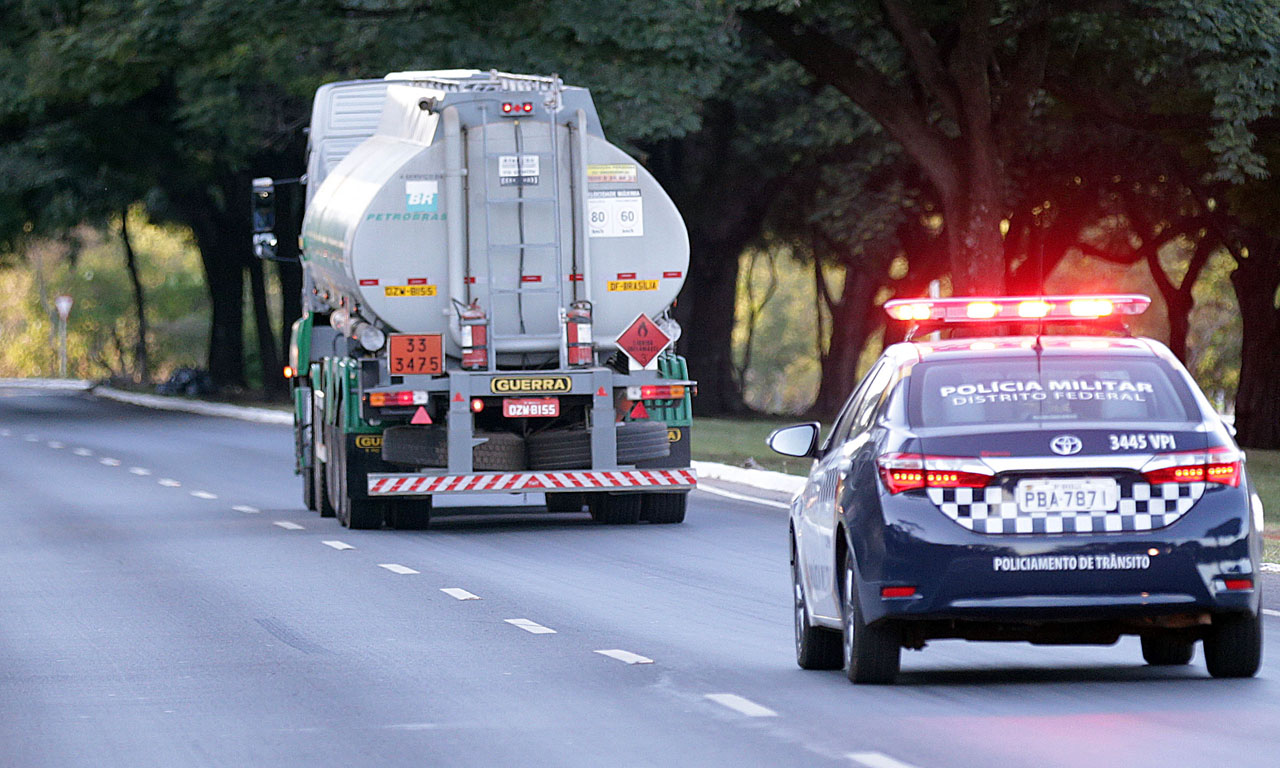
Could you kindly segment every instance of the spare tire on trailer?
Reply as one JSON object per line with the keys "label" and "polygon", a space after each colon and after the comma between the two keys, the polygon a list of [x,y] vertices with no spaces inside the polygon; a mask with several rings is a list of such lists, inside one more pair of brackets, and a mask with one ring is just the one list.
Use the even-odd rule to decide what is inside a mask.
{"label": "spare tire on trailer", "polygon": [[[446,467],[448,462],[446,428],[442,426],[396,426],[387,428],[383,434],[382,457],[385,461],[415,467]],[[515,471],[527,468],[525,440],[519,435],[507,432],[476,432],[474,437],[486,441],[473,448],[473,470],[478,471]]]}
{"label": "spare tire on trailer", "polygon": [[[527,439],[530,469],[538,470],[583,469],[591,468],[591,436],[587,428],[570,428],[566,429],[550,429],[532,435]],[[616,460],[620,466],[670,456],[670,449],[666,424],[654,421],[619,422],[616,426],[617,454]]]}

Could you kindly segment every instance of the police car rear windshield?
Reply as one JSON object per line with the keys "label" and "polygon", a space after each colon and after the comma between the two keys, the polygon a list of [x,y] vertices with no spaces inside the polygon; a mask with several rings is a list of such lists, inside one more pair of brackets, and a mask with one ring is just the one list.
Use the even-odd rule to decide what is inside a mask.
{"label": "police car rear windshield", "polygon": [[1152,359],[1123,359],[1079,356],[1038,358],[1030,357],[925,362],[912,370],[909,405],[911,422],[918,427],[937,427],[985,424],[1030,424],[1040,422],[1128,421],[1185,423],[1198,420],[1193,398],[1185,385],[1163,361]]}

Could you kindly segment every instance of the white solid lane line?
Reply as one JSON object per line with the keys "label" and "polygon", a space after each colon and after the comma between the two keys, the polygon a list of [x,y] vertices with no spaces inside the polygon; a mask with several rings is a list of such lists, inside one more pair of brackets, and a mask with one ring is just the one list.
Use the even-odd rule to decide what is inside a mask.
{"label": "white solid lane line", "polygon": [[23,440],[29,442],[39,442],[39,437],[34,434],[26,434],[23,436]]}
{"label": "white solid lane line", "polygon": [[705,698],[750,717],[777,717],[777,712],[736,694],[726,693],[716,693],[714,694],[706,694]]}
{"label": "white solid lane line", "polygon": [[159,485],[166,487],[180,487],[181,483],[180,482],[170,478],[162,478],[157,481]]}
{"label": "white solid lane line", "polygon": [[441,591],[450,596],[458,600],[478,600],[482,598],[464,589],[458,588],[441,588]]}
{"label": "white solid lane line", "polygon": [[190,495],[194,497],[209,500],[214,500],[218,498],[214,493],[200,490],[190,492]]}
{"label": "white solid lane line", "polygon": [[915,768],[915,766],[898,760],[882,753],[876,752],[859,752],[857,753],[848,753],[845,757],[868,768]]}
{"label": "white solid lane line", "polygon": [[790,509],[790,505],[780,502],[746,495],[704,485],[698,485],[696,491],[709,493],[731,499],[783,509]]}
{"label": "white solid lane line", "polygon": [[355,549],[353,546],[338,540],[323,540],[321,543],[336,550],[351,550]]}
{"label": "white solid lane line", "polygon": [[1264,608],[1260,611],[1265,615],[1276,617],[1280,617],[1280,611],[1269,609]]}
{"label": "white solid lane line", "polygon": [[251,506],[243,505],[234,505],[231,510],[247,514],[254,514],[261,513],[259,509]]}
{"label": "white solid lane line", "polygon": [[554,629],[544,626],[525,618],[518,618],[514,619],[504,619],[505,622],[522,629],[533,634],[553,634],[557,632]]}
{"label": "white solid lane line", "polygon": [[56,441],[48,441],[47,444],[49,448],[56,449],[61,449],[65,447],[64,443]]}
{"label": "white solid lane line", "polygon": [[121,461],[117,459],[113,458],[101,458],[98,462],[106,466],[110,466],[115,467],[121,465]]}
{"label": "white solid lane line", "polygon": [[619,660],[629,665],[640,664],[650,664],[654,663],[652,659],[628,651],[616,649],[610,650],[596,650],[595,653]]}
{"label": "white solid lane line", "polygon": [[151,470],[139,467],[130,467],[128,471],[132,474],[140,476],[147,476],[152,474]]}
{"label": "white solid lane line", "polygon": [[386,563],[378,565],[381,567],[396,574],[405,575],[419,574],[419,571],[418,571],[396,563]]}
{"label": "white solid lane line", "polygon": [[85,457],[93,456],[93,452],[89,449],[81,447],[82,448],[76,448],[72,451],[75,455]]}
{"label": "white solid lane line", "polygon": [[274,525],[278,526],[287,530],[303,530],[304,527],[296,523],[288,521],[275,521]]}

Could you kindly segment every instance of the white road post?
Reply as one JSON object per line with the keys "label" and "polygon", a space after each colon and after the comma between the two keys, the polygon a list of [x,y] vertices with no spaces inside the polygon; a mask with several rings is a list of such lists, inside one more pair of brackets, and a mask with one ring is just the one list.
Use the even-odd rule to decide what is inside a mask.
{"label": "white road post", "polygon": [[59,326],[60,341],[59,378],[66,378],[67,374],[67,320],[73,304],[73,299],[70,295],[62,294],[55,297],[54,303],[60,319]]}

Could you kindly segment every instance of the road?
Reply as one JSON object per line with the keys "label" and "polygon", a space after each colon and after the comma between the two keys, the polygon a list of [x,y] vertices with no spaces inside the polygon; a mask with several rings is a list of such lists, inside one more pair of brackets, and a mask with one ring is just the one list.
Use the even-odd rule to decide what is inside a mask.
{"label": "road", "polygon": [[[302,508],[289,428],[136,408],[74,393],[0,389],[0,764],[15,766],[497,766],[847,766],[936,768],[970,766],[1275,766],[1280,750],[1280,617],[1266,617],[1268,662],[1256,680],[1212,681],[1199,658],[1188,668],[1146,668],[1135,639],[1104,648],[939,642],[904,655],[900,684],[891,688],[850,686],[838,672],[805,672],[794,666],[784,511],[773,507],[696,491],[684,526],[598,527],[585,518],[519,510],[443,517],[424,532],[349,531]],[[1280,581],[1269,575],[1263,589],[1276,594]]]}

